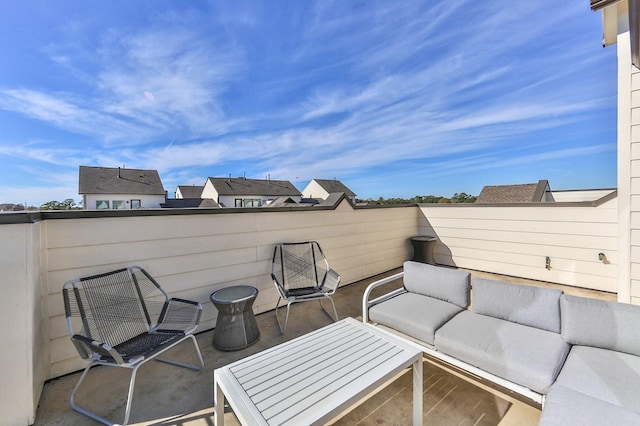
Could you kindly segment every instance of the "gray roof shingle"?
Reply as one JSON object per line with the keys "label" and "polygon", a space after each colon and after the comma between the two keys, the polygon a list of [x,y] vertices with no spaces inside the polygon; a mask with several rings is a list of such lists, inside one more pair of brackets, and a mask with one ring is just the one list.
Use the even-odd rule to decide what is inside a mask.
{"label": "gray roof shingle", "polygon": [[192,185],[178,185],[177,189],[178,188],[183,198],[201,198],[201,195],[204,188],[204,186]]}
{"label": "gray roof shingle", "polygon": [[253,195],[276,196],[301,196],[300,192],[291,182],[283,180],[270,180],[235,178],[219,178],[209,177],[208,179],[217,191],[219,195]]}
{"label": "gray roof shingle", "polygon": [[128,194],[151,195],[164,195],[165,191],[157,171],[151,170],[81,166],[79,167],[79,194]]}
{"label": "gray roof shingle", "polygon": [[541,202],[545,201],[545,192],[548,187],[548,180],[540,180],[538,183],[530,184],[505,185],[489,186],[485,186],[478,197],[475,203],[518,203]]}
{"label": "gray roof shingle", "polygon": [[314,179],[328,194],[341,192],[348,196],[348,197],[352,197],[357,195],[347,187],[341,181],[334,179]]}

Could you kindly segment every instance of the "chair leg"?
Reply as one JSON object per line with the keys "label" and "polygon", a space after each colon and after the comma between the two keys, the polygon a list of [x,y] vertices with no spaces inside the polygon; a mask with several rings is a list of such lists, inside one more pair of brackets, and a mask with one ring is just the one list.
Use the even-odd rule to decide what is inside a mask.
{"label": "chair leg", "polygon": [[200,362],[200,366],[184,363],[177,361],[171,360],[164,358],[156,358],[156,360],[162,362],[173,365],[190,369],[197,371],[201,371],[204,366],[203,358],[196,339],[194,335],[187,336],[191,339],[194,345]]}
{"label": "chair leg", "polygon": [[327,298],[331,301],[333,308],[334,315],[332,318],[331,315],[324,306],[322,302],[323,300],[324,299],[319,299],[319,302],[322,308],[333,321],[336,322],[339,320],[338,317],[337,312],[334,301],[333,300],[331,297],[327,296],[326,298]]}
{"label": "chair leg", "polygon": [[[73,390],[70,397],[70,405],[73,410],[85,415],[103,424],[111,426],[120,424],[115,423],[75,404],[75,395],[81,384],[89,371],[94,366],[99,364],[93,360],[85,369]],[[133,390],[137,368],[140,366],[138,365],[132,369],[127,398],[127,403],[125,409],[125,414],[123,423],[121,423],[123,426],[128,424],[132,400]]]}
{"label": "chair leg", "polygon": [[[85,378],[91,367],[100,364],[93,360],[85,369],[78,382],[74,388],[70,397],[70,404],[72,409],[93,419],[101,423],[108,425],[115,425],[117,424],[83,408],[75,404],[75,395],[81,384]],[[145,364],[143,362],[127,368],[132,369],[128,390],[127,400],[123,422],[118,424],[123,426],[128,424],[131,411],[133,392],[138,368]],[[198,371],[204,367],[204,362],[196,339],[194,335],[189,335],[188,338],[190,338],[194,344],[200,362],[200,366],[180,362],[161,358],[155,358],[155,360],[174,365]],[[114,365],[101,364],[107,366],[112,366]]]}
{"label": "chair leg", "polygon": [[275,312],[276,317],[279,328],[281,335],[284,335],[287,326],[290,308],[291,302],[287,301],[287,308],[285,320],[284,325],[284,327],[282,327],[278,314],[278,312],[279,304],[282,299],[283,298],[279,297],[276,307]]}

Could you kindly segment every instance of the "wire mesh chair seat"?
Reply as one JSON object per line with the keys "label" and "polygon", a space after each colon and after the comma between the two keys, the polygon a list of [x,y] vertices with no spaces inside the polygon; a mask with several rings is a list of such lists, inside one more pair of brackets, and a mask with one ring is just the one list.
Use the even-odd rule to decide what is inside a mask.
{"label": "wire mesh chair seat", "polygon": [[[285,332],[287,326],[291,304],[299,302],[318,300],[322,308],[332,320],[337,321],[338,317],[334,302],[331,296],[335,293],[341,279],[340,275],[331,268],[319,244],[315,240],[306,242],[282,243],[275,245],[272,261],[272,268],[271,275],[279,296],[275,311],[276,317],[281,334]],[[281,301],[286,301],[287,307],[286,315],[283,326],[278,315],[278,311]],[[333,317],[321,301],[328,298],[333,308]]]}
{"label": "wire mesh chair seat", "polygon": [[[75,404],[75,395],[90,369],[96,365],[101,365],[128,368],[131,372],[123,422],[118,424],[126,425],[129,420],[137,369],[152,359],[195,370],[201,370],[204,364],[194,333],[199,323],[202,307],[200,303],[177,298],[170,298],[146,271],[138,267],[128,267],[103,274],[67,281],[62,288],[68,329],[72,342],[82,358],[89,361],[70,396],[70,408],[109,426],[115,423]],[[188,339],[194,344],[199,365],[194,365],[157,357],[162,353]]]}

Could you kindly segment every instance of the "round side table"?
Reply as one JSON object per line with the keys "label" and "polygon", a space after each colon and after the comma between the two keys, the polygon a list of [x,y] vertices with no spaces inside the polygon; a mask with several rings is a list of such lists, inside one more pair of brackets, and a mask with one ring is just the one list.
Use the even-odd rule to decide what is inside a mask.
{"label": "round side table", "polygon": [[218,311],[218,315],[214,332],[213,341],[213,346],[218,349],[225,351],[231,351],[245,348],[254,343],[258,340],[260,333],[255,317],[253,313],[252,306],[258,294],[258,290],[251,286],[242,285],[238,286],[228,287],[218,290],[211,294],[210,299]]}
{"label": "round side table", "polygon": [[433,253],[433,245],[438,239],[434,236],[415,236],[410,238],[411,243],[413,247],[413,261],[435,265]]}

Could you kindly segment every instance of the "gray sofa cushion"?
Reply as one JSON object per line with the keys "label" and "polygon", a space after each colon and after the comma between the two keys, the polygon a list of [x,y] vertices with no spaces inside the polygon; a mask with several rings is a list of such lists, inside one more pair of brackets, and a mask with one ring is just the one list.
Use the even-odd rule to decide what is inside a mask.
{"label": "gray sofa cushion", "polygon": [[587,395],[615,405],[623,406],[640,413],[640,357],[620,352],[597,348],[582,346],[573,346],[559,375],[556,384],[579,391]]}
{"label": "gray sofa cushion", "polygon": [[562,336],[568,342],[575,345],[582,345],[614,350],[640,356],[640,335],[638,329],[640,322],[640,306],[626,304],[567,295],[563,295],[561,299],[562,321]]}
{"label": "gray sofa cushion", "polygon": [[463,311],[438,329],[435,336],[435,349],[498,376],[526,387],[540,393],[545,393],[556,378],[562,366],[570,347],[559,334],[502,320],[468,311]]}
{"label": "gray sofa cushion", "polygon": [[369,315],[371,321],[384,325],[406,334],[430,345],[434,344],[434,333],[444,323],[463,310],[461,307],[444,301],[413,293],[405,293],[370,308]]}
{"label": "gray sofa cushion", "polygon": [[524,325],[538,328],[556,333],[560,333],[560,298],[562,291],[554,289],[494,281],[485,279],[476,278],[472,281],[473,293],[473,311],[480,314],[502,319]]}
{"label": "gray sofa cushion", "polygon": [[548,392],[538,426],[578,425],[585,426],[620,425],[635,425],[640,424],[640,414],[589,396],[577,391],[560,385],[554,384]]}
{"label": "gray sofa cushion", "polygon": [[470,273],[449,268],[435,266],[418,262],[408,261],[403,264],[404,273],[403,280],[405,289],[411,292],[428,296],[455,304],[465,309],[469,306],[470,300]]}

